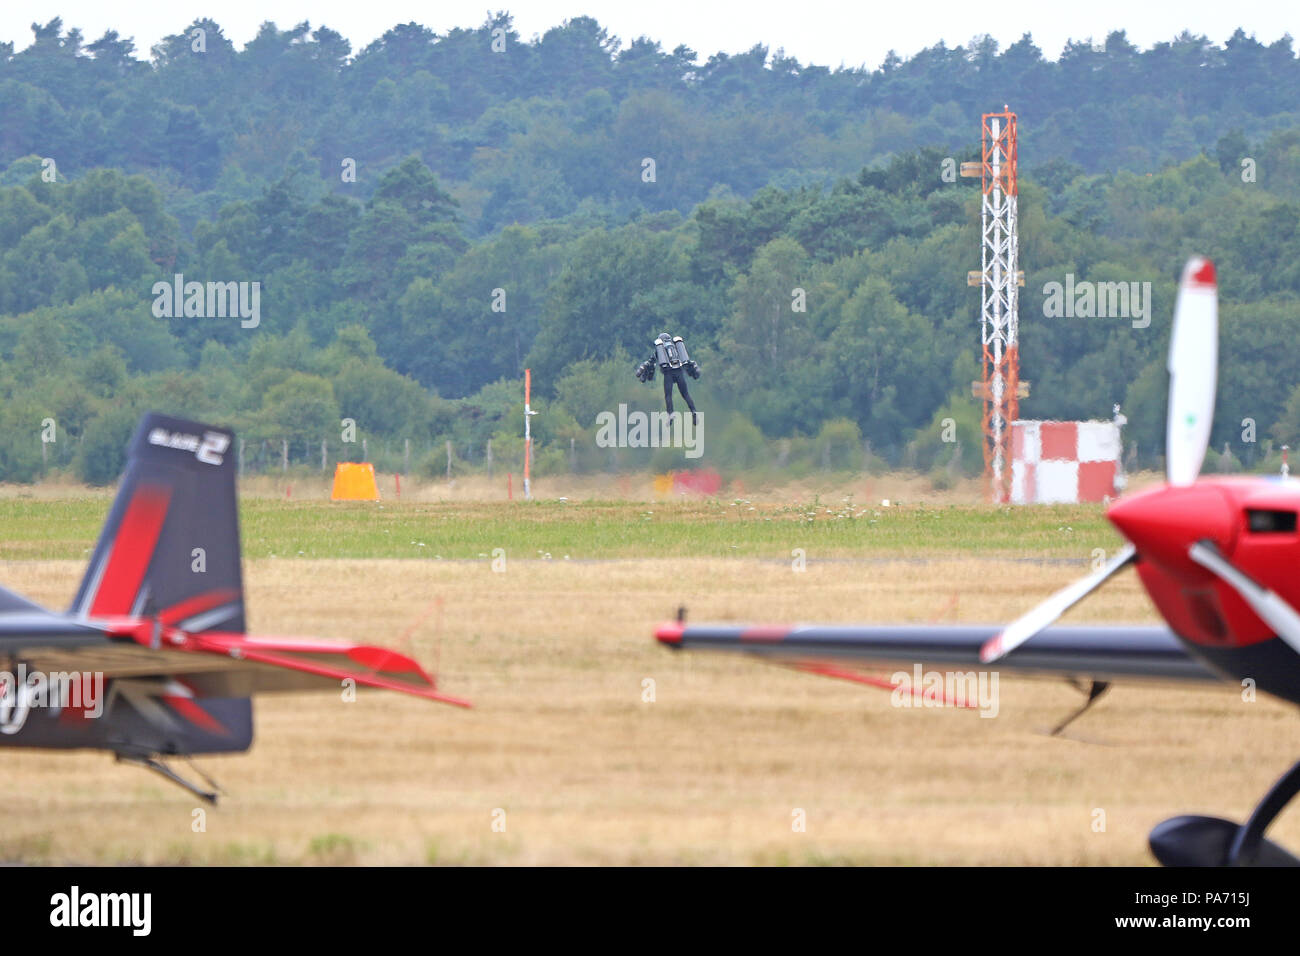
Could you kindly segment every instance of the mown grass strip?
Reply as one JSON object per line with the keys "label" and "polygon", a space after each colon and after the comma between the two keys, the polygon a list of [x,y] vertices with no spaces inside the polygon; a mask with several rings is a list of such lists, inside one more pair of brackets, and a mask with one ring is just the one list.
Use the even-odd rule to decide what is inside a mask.
{"label": "mown grass strip", "polygon": [[[983,506],[866,507],[845,503],[776,505],[724,500],[695,502],[549,501],[503,503],[341,503],[248,499],[241,504],[241,527],[245,557],[472,559],[491,556],[494,548],[504,548],[512,558],[726,557],[789,558],[796,547],[818,557],[870,557],[972,555],[1087,559],[1095,549],[1112,550],[1120,541],[1098,506],[999,508]],[[110,504],[105,498],[33,499],[0,499],[0,560],[84,558],[92,548]]]}

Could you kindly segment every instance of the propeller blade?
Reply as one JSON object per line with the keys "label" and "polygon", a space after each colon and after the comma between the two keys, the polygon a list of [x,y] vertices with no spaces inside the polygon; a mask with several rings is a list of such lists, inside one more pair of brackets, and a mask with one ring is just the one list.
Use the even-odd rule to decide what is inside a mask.
{"label": "propeller blade", "polygon": [[1300,614],[1287,602],[1273,591],[1258,584],[1236,568],[1211,545],[1197,542],[1189,550],[1189,557],[1230,585],[1252,609],[1256,615],[1273,629],[1279,637],[1295,651],[1300,654]]}
{"label": "propeller blade", "polygon": [[980,656],[981,662],[988,664],[1000,659],[1052,624],[1070,608],[1099,587],[1114,574],[1136,558],[1136,548],[1131,544],[1126,544],[1107,564],[1093,574],[1074,582],[1054,594],[1008,626],[982,646]]}
{"label": "propeller blade", "polygon": [[1167,482],[1176,486],[1192,484],[1199,473],[1209,441],[1215,403],[1218,336],[1217,280],[1213,263],[1204,257],[1192,257],[1184,267],[1175,309],[1168,365],[1170,376],[1166,452]]}

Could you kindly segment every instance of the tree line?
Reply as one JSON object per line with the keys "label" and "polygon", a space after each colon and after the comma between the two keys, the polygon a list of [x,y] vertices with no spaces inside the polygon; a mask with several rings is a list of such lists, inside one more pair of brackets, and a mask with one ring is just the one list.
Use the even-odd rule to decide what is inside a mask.
{"label": "tree line", "polygon": [[[112,480],[134,418],[146,406],[231,423],[256,443],[288,442],[295,462],[319,462],[319,446],[351,418],[364,436],[428,449],[427,471],[445,467],[445,445],[518,455],[523,368],[533,369],[539,467],[586,469],[670,464],[667,454],[596,448],[593,419],[622,402],[656,408],[659,386],[638,386],[630,373],[661,329],[684,335],[705,375],[694,389],[706,415],[706,462],[729,466],[978,468],[978,294],[964,279],[979,262],[978,188],[946,172],[978,153],[978,112],[1009,102],[1021,114],[1021,348],[1027,418],[1103,418],[1120,402],[1140,461],[1154,464],[1162,446],[1165,348],[1178,268],[1193,250],[1218,260],[1224,301],[1217,445],[1256,465],[1266,444],[1300,439],[1296,304],[1300,293],[1300,70],[1288,40],[1264,47],[1239,32],[1222,48],[1186,34],[1142,52],[1114,33],[1103,44],[1075,43],[1048,62],[1027,38],[1001,52],[988,40],[887,61],[878,71],[810,67],[764,49],[706,59],[640,39],[625,47],[585,17],[524,43],[500,13],[477,28],[437,36],[413,23],[395,28],[357,54],[328,29],[266,27],[239,52],[212,21],[198,21],[158,45],[144,62],[115,34],[89,44],[57,20],[37,28],[32,48],[0,51],[0,477],[25,482],[61,468],[93,481]],[[1049,286],[1070,283],[1150,283],[1150,324],[1049,308]],[[256,283],[257,323],[211,308],[211,288]],[[951,418],[961,447],[940,439]]]}

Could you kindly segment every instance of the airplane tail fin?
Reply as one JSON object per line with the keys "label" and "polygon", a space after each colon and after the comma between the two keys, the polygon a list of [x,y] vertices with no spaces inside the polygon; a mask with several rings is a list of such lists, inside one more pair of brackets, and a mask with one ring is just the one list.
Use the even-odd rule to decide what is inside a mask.
{"label": "airplane tail fin", "polygon": [[231,431],[150,412],[144,416],[130,443],[127,465],[115,500],[69,612],[80,618],[158,617],[161,622],[195,634],[210,630],[241,633],[245,625],[235,480],[234,436]]}

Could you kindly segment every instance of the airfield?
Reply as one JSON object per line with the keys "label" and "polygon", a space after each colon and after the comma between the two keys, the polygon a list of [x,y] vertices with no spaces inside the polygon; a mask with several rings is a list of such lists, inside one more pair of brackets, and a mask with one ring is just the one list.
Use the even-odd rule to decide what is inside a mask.
{"label": "airfield", "polygon": [[[196,759],[227,793],[211,808],[159,778],[101,755],[0,751],[5,783],[0,861],[17,863],[270,864],[905,864],[1151,864],[1145,835],[1160,820],[1190,811],[1244,820],[1263,791],[1300,755],[1300,726],[1290,708],[1263,696],[1247,703],[1233,686],[1192,690],[1152,684],[1119,685],[1058,739],[1044,733],[1082,700],[1064,682],[1001,678],[997,717],[959,708],[894,708],[888,691],[797,673],[737,656],[672,654],[651,640],[654,626],[684,604],[693,621],[1006,622],[1085,572],[1096,548],[1111,552],[1120,542],[1096,506],[1001,508],[979,504],[977,482],[936,492],[925,478],[868,478],[740,492],[713,499],[658,500],[647,482],[611,479],[536,481],[534,502],[505,501],[500,481],[407,482],[395,501],[389,475],[379,503],[330,504],[325,482],[259,478],[240,486],[250,632],[361,640],[406,649],[437,672],[441,689],[474,702],[468,711],[378,692],[263,696],[256,700],[257,736],[250,754]],[[0,489],[0,583],[53,607],[67,606],[112,494],[54,485]],[[1066,622],[1156,622],[1156,617],[1131,571],[1069,614]],[[1269,832],[1283,844],[1300,845],[1300,818],[1290,813]]]}

